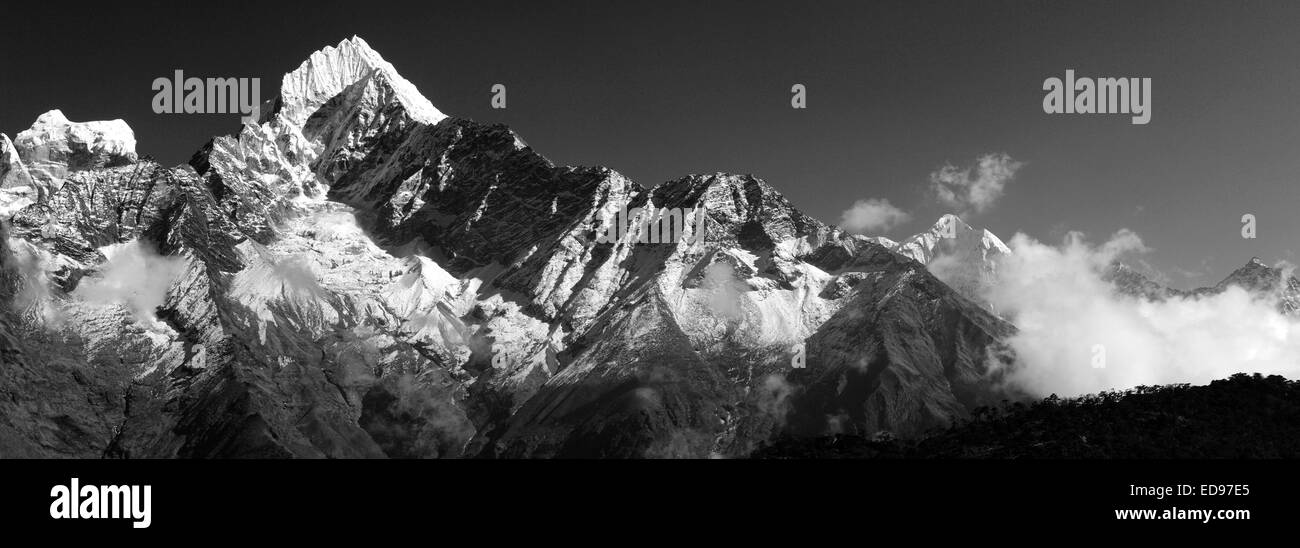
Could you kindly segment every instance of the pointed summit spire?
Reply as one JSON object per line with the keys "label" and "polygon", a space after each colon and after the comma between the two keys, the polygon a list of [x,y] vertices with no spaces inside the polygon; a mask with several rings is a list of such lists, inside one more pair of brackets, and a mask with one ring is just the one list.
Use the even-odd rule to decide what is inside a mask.
{"label": "pointed summit spire", "polygon": [[286,120],[300,127],[320,106],[353,84],[377,73],[387,80],[396,94],[396,98],[406,109],[413,120],[429,124],[436,124],[446,117],[387,61],[359,36],[354,36],[340,42],[337,46],[328,46],[314,53],[294,70],[283,76],[280,92],[281,113]]}

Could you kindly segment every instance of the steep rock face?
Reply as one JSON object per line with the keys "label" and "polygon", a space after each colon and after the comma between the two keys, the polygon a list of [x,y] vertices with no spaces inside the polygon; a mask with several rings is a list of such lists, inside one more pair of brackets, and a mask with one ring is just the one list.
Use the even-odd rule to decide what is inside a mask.
{"label": "steep rock face", "polygon": [[7,218],[20,209],[39,200],[38,187],[20,158],[8,136],[0,133],[0,218]]}
{"label": "steep rock face", "polygon": [[[957,417],[992,391],[978,362],[1009,328],[876,240],[849,236],[799,212],[771,186],[749,175],[693,175],[647,189],[606,168],[556,167],[506,127],[444,117],[359,38],[317,52],[288,76],[258,123],[209,143],[185,166],[167,169],[148,161],[87,166],[16,212],[6,248],[1,390],[20,395],[4,403],[15,418],[0,426],[7,455],[171,457],[741,456],[777,433],[833,430],[915,432]],[[659,243],[599,238],[613,227],[658,226],[658,213],[702,211],[702,221]],[[154,291],[123,290],[123,281],[145,281]],[[859,356],[871,357],[858,376]]]}
{"label": "steep rock face", "polygon": [[7,456],[48,456],[101,457],[119,431],[130,407],[128,387],[162,373],[159,368],[183,359],[183,349],[168,334],[171,329],[136,315],[146,309],[133,306],[134,295],[109,282],[88,293],[77,289],[88,279],[97,279],[100,270],[117,270],[116,277],[133,274],[110,265],[106,255],[117,244],[134,241],[161,219],[142,215],[142,208],[170,202],[177,196],[165,188],[167,171],[155,165],[140,165],[136,180],[129,175],[138,168],[126,167],[78,172],[47,201],[25,207],[12,219],[12,232],[5,232],[0,300],[6,304],[0,323],[0,338],[6,339],[0,389],[15,395],[5,400],[5,415],[10,421],[2,453]]}
{"label": "steep rock face", "polygon": [[906,436],[918,435],[968,416],[969,410],[1010,396],[989,388],[997,381],[990,373],[990,362],[1007,359],[1008,349],[999,343],[1014,332],[1014,328],[950,289],[919,265],[878,249],[855,263],[852,270],[861,276],[850,299],[807,340],[807,368],[794,372],[789,381],[807,387],[792,401],[791,431],[805,435],[847,432],[867,434],[884,431]]}
{"label": "steep rock face", "polygon": [[[991,400],[992,387],[984,364],[991,347],[1011,328],[951,290],[919,266],[871,242],[849,237],[800,213],[769,186],[753,177],[720,174],[688,177],[647,192],[657,207],[703,207],[708,213],[707,236],[699,243],[636,247],[628,259],[651,265],[644,284],[632,278],[610,302],[615,303],[566,352],[574,360],[547,382],[508,422],[507,428],[484,453],[501,456],[743,455],[767,438],[788,429],[812,434],[845,427],[870,433],[885,429],[911,434],[964,416],[969,406]],[[892,351],[881,355],[872,378],[839,401],[823,390],[846,366],[838,356],[873,355],[884,340]],[[615,430],[639,436],[616,449],[587,440]],[[851,405],[879,408],[855,414],[837,412]],[[806,351],[807,369],[799,367]],[[928,348],[911,348],[924,340]]]}
{"label": "steep rock face", "polygon": [[[229,392],[218,401],[237,403],[244,414],[257,414],[256,422],[232,423],[205,404],[194,409],[191,423],[213,438],[198,453],[252,437],[268,450],[295,456],[458,456],[474,429],[462,408],[468,374],[453,367],[466,356],[459,329],[445,329],[456,320],[445,303],[461,291],[437,265],[413,256],[395,256],[380,248],[357,225],[353,208],[323,198],[335,176],[328,168],[367,154],[376,139],[398,134],[410,126],[443,118],[390,65],[357,37],[317,53],[285,77],[280,95],[260,125],[246,126],[238,136],[217,138],[191,161],[212,192],[212,216],[231,219],[230,273],[216,278],[221,326],[241,348],[221,378],[202,389]],[[417,310],[407,298],[434,308]]]}
{"label": "steep rock face", "polygon": [[502,457],[561,457],[594,458],[665,457],[702,458],[710,456],[743,395],[723,370],[696,353],[688,335],[676,324],[669,307],[658,293],[653,291],[627,309],[618,311],[589,349],[548,382],[506,421],[506,430],[484,454]]}
{"label": "steep rock face", "polygon": [[833,276],[801,260],[824,242],[831,229],[797,211],[769,186],[753,177],[717,174],[687,177],[633,196],[627,208],[704,209],[707,213],[705,233],[698,242],[689,238],[665,244],[583,242],[596,265],[588,265],[589,275],[573,278],[583,285],[576,293],[600,297],[605,305],[591,308],[597,314],[570,319],[574,335],[561,340],[560,369],[508,422],[504,432],[485,431],[486,454],[502,456],[702,456],[742,454],[781,425],[771,388],[791,366],[791,348],[837,308],[836,300],[819,297]]}
{"label": "steep rock face", "polygon": [[86,355],[77,348],[77,341],[43,330],[28,330],[24,313],[38,296],[29,291],[25,265],[34,258],[11,247],[6,224],[0,222],[0,458],[33,458],[59,456],[93,458],[101,455],[124,412],[124,401],[113,387],[120,382],[123,373],[88,368]]}
{"label": "steep rock face", "polygon": [[243,231],[263,243],[274,237],[274,224],[293,209],[293,200],[322,197],[340,171],[368,156],[371,150],[386,152],[385,143],[400,141],[415,124],[432,124],[445,118],[363,40],[355,37],[317,52],[283,79],[281,92],[258,125],[246,125],[238,135],[215,138],[189,162],[206,179],[223,208]]}

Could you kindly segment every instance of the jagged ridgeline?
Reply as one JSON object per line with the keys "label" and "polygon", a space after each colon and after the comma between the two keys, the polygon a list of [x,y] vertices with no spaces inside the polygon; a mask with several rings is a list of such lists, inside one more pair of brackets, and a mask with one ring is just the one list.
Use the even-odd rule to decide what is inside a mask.
{"label": "jagged ridgeline", "polygon": [[[693,175],[646,189],[608,168],[555,166],[507,128],[443,115],[359,37],[319,51],[283,78],[277,98],[263,109],[260,123],[210,141],[185,166],[167,167],[137,156],[132,131],[122,121],[75,123],[54,110],[12,141],[0,138],[0,212],[6,220],[0,258],[0,457],[742,457],[776,437],[888,431],[904,436],[942,427],[1002,398],[986,368],[1012,327],[925,270],[937,241],[919,236],[902,244],[846,234],[801,213],[767,183],[748,175]],[[667,210],[703,211],[703,236],[654,243],[598,237],[625,213]],[[989,233],[970,237],[982,260],[1006,248]]]}

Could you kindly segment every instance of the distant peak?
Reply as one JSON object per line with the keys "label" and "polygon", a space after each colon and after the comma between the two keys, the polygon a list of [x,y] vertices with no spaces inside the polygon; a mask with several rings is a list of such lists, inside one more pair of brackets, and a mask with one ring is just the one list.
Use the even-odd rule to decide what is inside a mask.
{"label": "distant peak", "polygon": [[941,231],[952,225],[959,231],[963,232],[972,230],[972,227],[963,221],[956,214],[944,214],[935,222],[932,228],[932,231]]}
{"label": "distant peak", "polygon": [[[60,109],[52,109],[39,116],[28,131],[28,132],[51,127],[78,126],[90,126],[100,128],[111,128],[118,131],[124,131],[133,135],[128,124],[124,121],[119,119],[104,121],[74,122],[68,119]],[[20,136],[27,132],[23,132],[18,135]]]}
{"label": "distant peak", "polygon": [[1252,257],[1249,261],[1232,273],[1230,276],[1257,275],[1261,273],[1271,273],[1274,269],[1258,257]]}
{"label": "distant peak", "polygon": [[395,91],[396,99],[405,107],[411,119],[428,124],[436,124],[446,117],[387,61],[362,38],[355,35],[332,46],[327,46],[313,53],[294,70],[286,74],[282,81],[280,92],[285,117],[297,125],[305,123],[306,119],[322,105],[351,85],[380,72]]}
{"label": "distant peak", "polygon": [[40,115],[30,128],[17,134],[12,145],[26,157],[49,159],[49,152],[36,154],[37,150],[57,150],[62,154],[71,154],[73,150],[83,150],[128,158],[134,162],[136,142],[133,131],[124,120],[118,119],[104,121],[72,122],[59,109],[53,109]]}

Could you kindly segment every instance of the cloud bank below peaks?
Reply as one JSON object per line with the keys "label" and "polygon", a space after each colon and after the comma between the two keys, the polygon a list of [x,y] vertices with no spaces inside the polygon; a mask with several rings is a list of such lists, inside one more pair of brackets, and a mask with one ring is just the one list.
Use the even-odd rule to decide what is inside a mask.
{"label": "cloud bank below peaks", "polygon": [[1104,270],[1118,257],[1148,251],[1137,234],[1124,229],[1100,245],[1091,244],[1078,232],[1070,233],[1059,246],[1047,245],[1021,233],[1010,239],[1011,255],[1001,258],[995,282],[986,288],[988,302],[1020,329],[1008,342],[1015,354],[1015,363],[1007,373],[1007,382],[1036,396],[1069,396],[1146,385],[1182,383],[1203,384],[1241,372],[1300,377],[1300,322],[1279,312],[1275,302],[1234,286],[1214,295],[1175,297],[1154,301],[1120,294],[1103,277]]}

